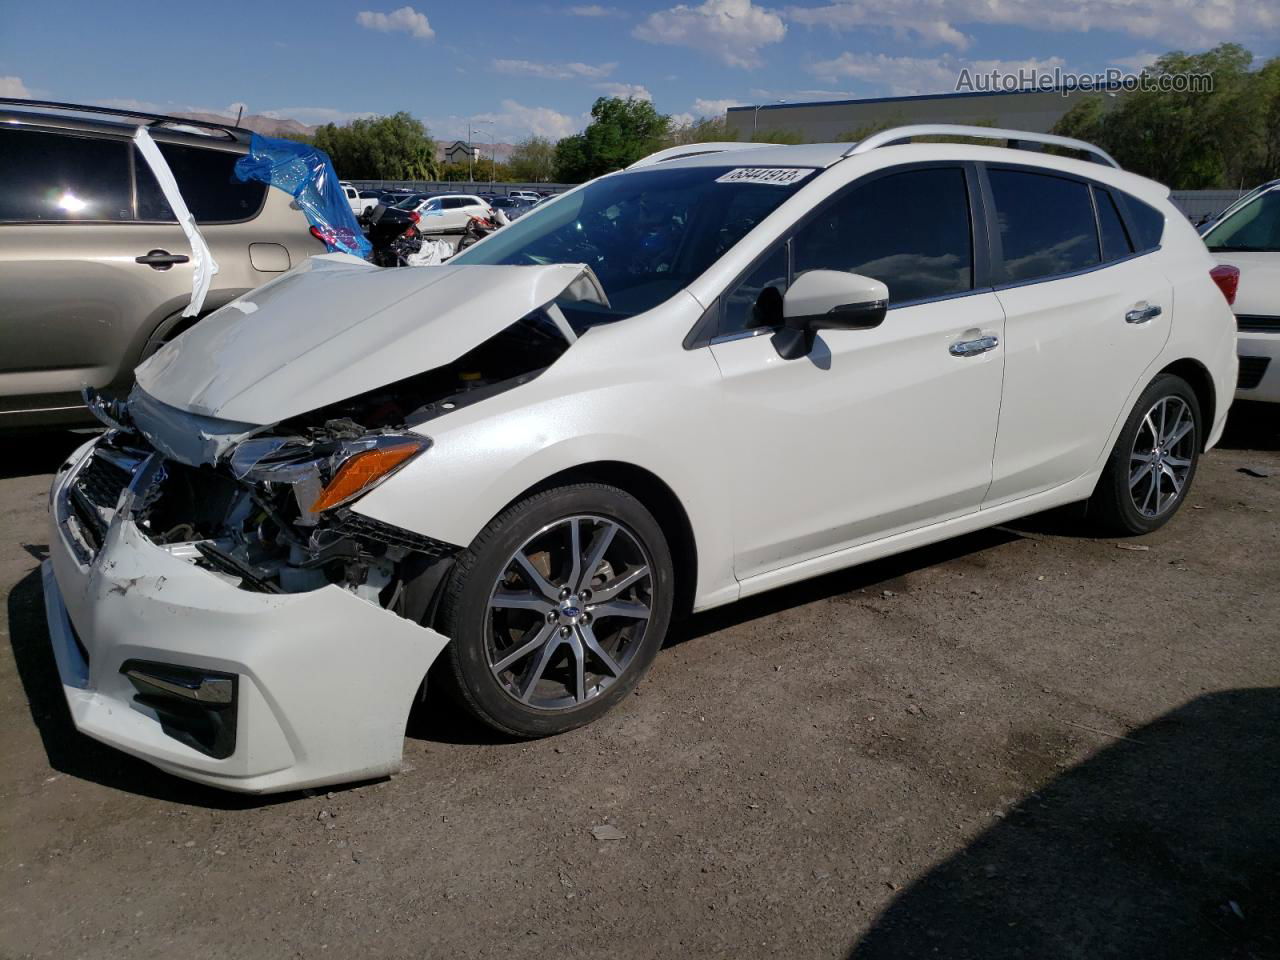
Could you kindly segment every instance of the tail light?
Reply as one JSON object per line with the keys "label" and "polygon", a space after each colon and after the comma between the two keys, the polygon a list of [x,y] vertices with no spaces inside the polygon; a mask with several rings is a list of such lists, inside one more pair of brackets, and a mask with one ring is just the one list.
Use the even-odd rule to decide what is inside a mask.
{"label": "tail light", "polygon": [[316,226],[312,225],[310,228],[310,232],[313,237],[327,246],[329,242],[324,233]]}
{"label": "tail light", "polygon": [[409,213],[409,218],[413,224],[419,223],[421,219],[421,216],[418,212],[414,211]]}
{"label": "tail light", "polygon": [[1229,305],[1233,305],[1236,298],[1240,276],[1240,271],[1237,267],[1229,265],[1219,265],[1210,270],[1210,276],[1219,288]]}

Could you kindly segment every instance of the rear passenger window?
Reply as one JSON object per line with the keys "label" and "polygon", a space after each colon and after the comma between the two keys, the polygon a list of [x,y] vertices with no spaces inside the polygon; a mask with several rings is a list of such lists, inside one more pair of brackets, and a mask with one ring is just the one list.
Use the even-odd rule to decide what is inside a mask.
{"label": "rear passenger window", "polygon": [[858,186],[828,206],[798,232],[793,242],[794,276],[815,269],[840,270],[864,275],[886,283],[891,304],[956,294],[973,289],[972,235],[965,176],[961,168],[928,168],[884,176]]}
{"label": "rear passenger window", "polygon": [[128,141],[90,138],[23,130],[0,129],[0,221],[127,221],[133,217],[128,162]]}
{"label": "rear passenger window", "polygon": [[1133,253],[1133,247],[1113,197],[1109,191],[1094,186],[1094,197],[1098,215],[1103,261],[1110,261],[1126,257]]}
{"label": "rear passenger window", "polygon": [[[243,221],[254,217],[262,206],[267,185],[259,182],[242,183],[234,178],[234,167],[241,154],[231,152],[160,142],[159,147],[172,171],[184,200],[198,223]],[[140,220],[173,222],[175,218],[144,158],[135,151],[135,165],[138,188],[138,214]]]}
{"label": "rear passenger window", "polygon": [[1002,282],[1011,283],[1035,281],[1087,268],[1100,263],[1098,234],[1087,184],[1055,176],[1001,169],[989,169],[989,177],[1001,239],[1004,273]]}

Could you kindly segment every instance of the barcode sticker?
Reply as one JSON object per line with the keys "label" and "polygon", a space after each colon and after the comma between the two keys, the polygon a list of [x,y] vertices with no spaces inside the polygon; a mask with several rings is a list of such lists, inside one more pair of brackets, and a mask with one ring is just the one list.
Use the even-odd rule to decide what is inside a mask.
{"label": "barcode sticker", "polygon": [[765,167],[763,168],[736,168],[717,178],[716,183],[751,183],[767,185],[789,186],[799,182],[814,172],[814,168],[787,168]]}

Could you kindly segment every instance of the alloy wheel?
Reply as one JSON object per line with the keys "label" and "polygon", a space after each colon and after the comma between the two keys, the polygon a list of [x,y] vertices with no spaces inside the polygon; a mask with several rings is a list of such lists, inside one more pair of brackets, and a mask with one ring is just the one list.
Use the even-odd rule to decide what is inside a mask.
{"label": "alloy wheel", "polygon": [[1192,467],[1197,439],[1194,416],[1189,405],[1179,396],[1166,396],[1155,403],[1140,423],[1130,457],[1129,488],[1133,504],[1145,518],[1160,517],[1176,504],[1185,486]]}
{"label": "alloy wheel", "polygon": [[642,542],[620,522],[596,515],[578,515],[559,520],[539,530],[510,557],[496,581],[487,605],[486,653],[489,668],[504,691],[523,706],[546,710],[574,708],[603,693],[625,673],[643,643],[653,605],[653,564]]}

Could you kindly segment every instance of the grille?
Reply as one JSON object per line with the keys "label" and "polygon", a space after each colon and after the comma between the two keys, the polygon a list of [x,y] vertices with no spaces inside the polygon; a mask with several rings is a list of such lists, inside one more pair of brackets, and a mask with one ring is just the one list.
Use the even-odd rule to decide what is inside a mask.
{"label": "grille", "polygon": [[1268,367],[1271,357],[1239,357],[1238,389],[1252,389],[1257,387],[1261,381]]}
{"label": "grille", "polygon": [[455,554],[460,547],[419,534],[346,510],[335,526],[336,531],[342,535],[410,549],[425,554],[433,559],[438,559]]}
{"label": "grille", "polygon": [[95,453],[80,471],[75,481],[76,490],[92,505],[107,510],[114,510],[121,494],[131,479],[130,473],[121,467],[108,461]]}
{"label": "grille", "polygon": [[1257,332],[1280,333],[1280,316],[1242,315],[1237,315],[1238,330],[1242,332]]}

